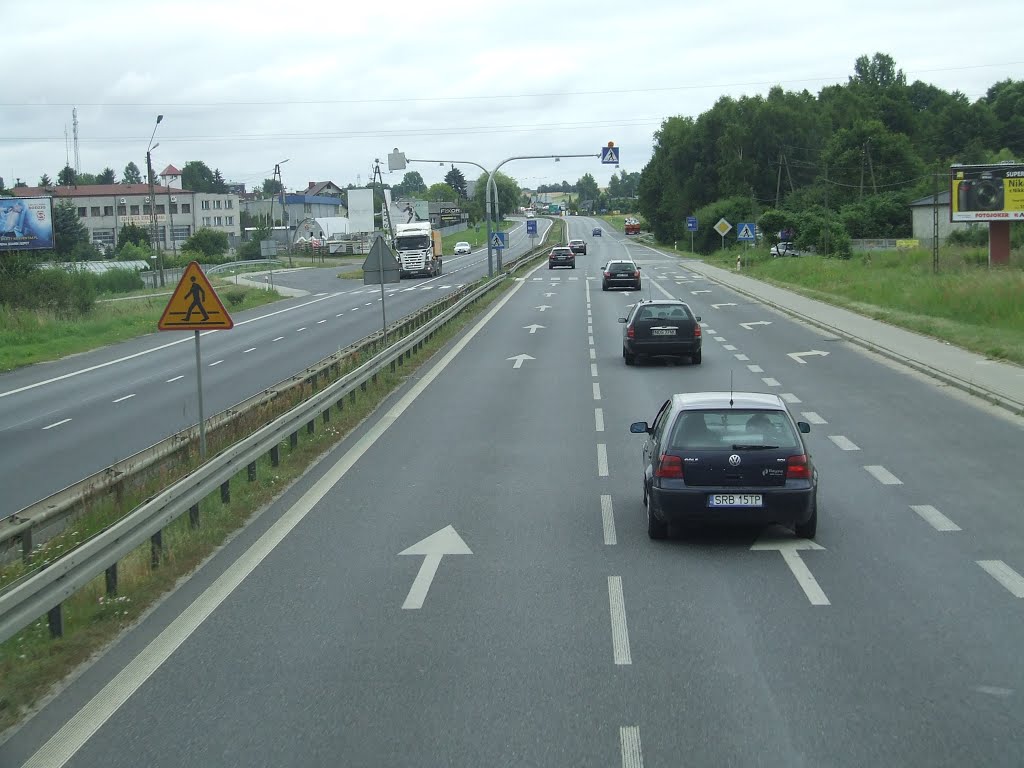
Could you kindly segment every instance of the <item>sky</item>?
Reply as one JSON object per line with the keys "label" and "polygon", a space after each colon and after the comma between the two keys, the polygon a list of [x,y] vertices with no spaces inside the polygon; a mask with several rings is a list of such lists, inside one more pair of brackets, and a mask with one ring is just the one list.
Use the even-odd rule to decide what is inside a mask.
{"label": "sky", "polygon": [[[388,173],[387,154],[397,147],[411,160],[446,161],[410,163],[428,185],[442,180],[452,161],[477,163],[490,170],[509,157],[542,156],[508,162],[500,169],[528,188],[577,179],[589,171],[603,187],[617,169],[595,157],[610,140],[620,149],[620,169],[639,172],[651,157],[655,132],[670,115],[698,116],[721,97],[766,94],[773,85],[816,93],[826,85],[846,82],[858,56],[886,52],[908,76],[977,99],[996,81],[1024,78],[1019,35],[999,33],[1020,16],[1020,0],[988,0],[982,5],[957,0],[759,1],[641,0],[618,4],[573,0],[527,3],[473,0],[304,3],[222,0],[155,2],[147,0],[49,0],[43,13],[32,3],[4,3],[3,28],[2,50],[6,75],[0,88],[0,174],[9,188],[19,178],[34,186],[44,172],[54,179],[68,160],[74,165],[72,110],[77,107],[80,171],[97,173],[109,165],[120,176],[129,160],[145,170],[145,154],[159,113],[152,160],[156,170],[198,159],[251,189],[279,167],[287,190],[304,189],[309,181],[366,184],[379,158],[385,183],[400,183],[403,172]],[[468,179],[481,173],[471,165],[459,165]]]}

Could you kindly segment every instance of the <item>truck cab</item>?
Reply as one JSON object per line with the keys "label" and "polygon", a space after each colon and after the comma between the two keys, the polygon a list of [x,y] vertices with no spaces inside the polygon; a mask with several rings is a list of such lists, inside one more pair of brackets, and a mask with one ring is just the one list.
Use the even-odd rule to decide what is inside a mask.
{"label": "truck cab", "polygon": [[400,264],[400,277],[425,275],[432,277],[442,274],[442,241],[440,233],[432,228],[429,222],[416,222],[397,225],[394,244]]}

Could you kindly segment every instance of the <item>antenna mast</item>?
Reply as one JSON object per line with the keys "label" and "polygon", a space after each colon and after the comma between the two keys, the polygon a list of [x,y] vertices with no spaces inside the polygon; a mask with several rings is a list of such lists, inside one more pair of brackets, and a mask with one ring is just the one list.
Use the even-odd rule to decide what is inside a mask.
{"label": "antenna mast", "polygon": [[76,176],[80,174],[80,163],[78,121],[77,114],[77,109],[76,106],[73,110],[73,129],[74,151],[74,158],[75,162],[74,167]]}

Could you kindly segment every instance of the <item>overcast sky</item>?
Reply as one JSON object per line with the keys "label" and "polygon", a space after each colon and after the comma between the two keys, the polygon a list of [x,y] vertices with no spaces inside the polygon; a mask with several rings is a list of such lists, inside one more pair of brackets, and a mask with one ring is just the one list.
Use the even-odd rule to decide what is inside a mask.
{"label": "overcast sky", "polygon": [[[999,79],[1024,79],[1024,54],[1009,27],[1019,26],[1021,0],[861,0],[857,1],[649,0],[615,3],[573,0],[521,3],[476,0],[303,3],[220,0],[153,2],[145,0],[50,0],[4,4],[2,45],[5,75],[0,86],[0,175],[10,187],[18,177],[34,186],[43,172],[54,178],[69,156],[73,166],[72,107],[78,106],[80,170],[95,173],[110,165],[119,177],[129,160],[144,169],[146,148],[158,113],[165,116],[156,133],[155,168],[200,159],[232,181],[259,184],[280,160],[287,189],[305,188],[307,181],[368,182],[374,160],[399,146],[409,158],[474,161],[490,169],[509,156],[563,154],[563,160],[518,160],[502,168],[525,187],[576,179],[589,170],[603,187],[615,169],[592,158],[567,158],[568,154],[595,154],[611,139],[621,148],[621,168],[640,171],[651,155],[654,132],[668,115],[698,115],[722,96],[765,94],[772,85],[817,93],[823,85],[846,81],[859,54],[888,53],[908,76],[977,98]],[[428,184],[441,180],[448,167],[413,163]],[[398,183],[402,173],[384,175],[385,182]],[[479,170],[463,166],[467,178]]]}

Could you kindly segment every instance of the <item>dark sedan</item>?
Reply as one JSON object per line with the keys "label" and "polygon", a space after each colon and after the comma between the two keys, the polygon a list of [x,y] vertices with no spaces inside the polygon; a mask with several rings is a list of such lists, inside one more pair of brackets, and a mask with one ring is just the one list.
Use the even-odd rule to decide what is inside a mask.
{"label": "dark sedan", "polygon": [[774,394],[738,392],[677,393],[664,403],[652,423],[638,422],[631,424],[630,432],[647,435],[642,451],[643,477],[643,500],[647,513],[649,536],[654,539],[666,538],[670,524],[695,523],[780,524],[792,527],[797,537],[813,539],[816,535],[818,475],[801,435],[811,430],[806,422],[794,422],[784,402]]}
{"label": "dark sedan", "polygon": [[587,246],[585,241],[581,239],[572,239],[568,241],[569,248],[575,253],[586,255],[587,251]]}
{"label": "dark sedan", "polygon": [[556,246],[550,251],[548,265],[550,270],[557,266],[567,266],[575,269],[575,253],[567,246]]}
{"label": "dark sedan", "polygon": [[699,316],[695,316],[689,306],[683,301],[667,299],[663,300],[643,300],[632,306],[627,316],[619,318],[619,322],[624,324],[622,354],[626,365],[633,365],[639,357],[688,357],[694,365],[702,362],[702,334]]}
{"label": "dark sedan", "polygon": [[602,290],[606,291],[615,288],[627,288],[640,291],[641,285],[640,267],[631,261],[618,260],[608,262],[603,269],[602,280]]}

